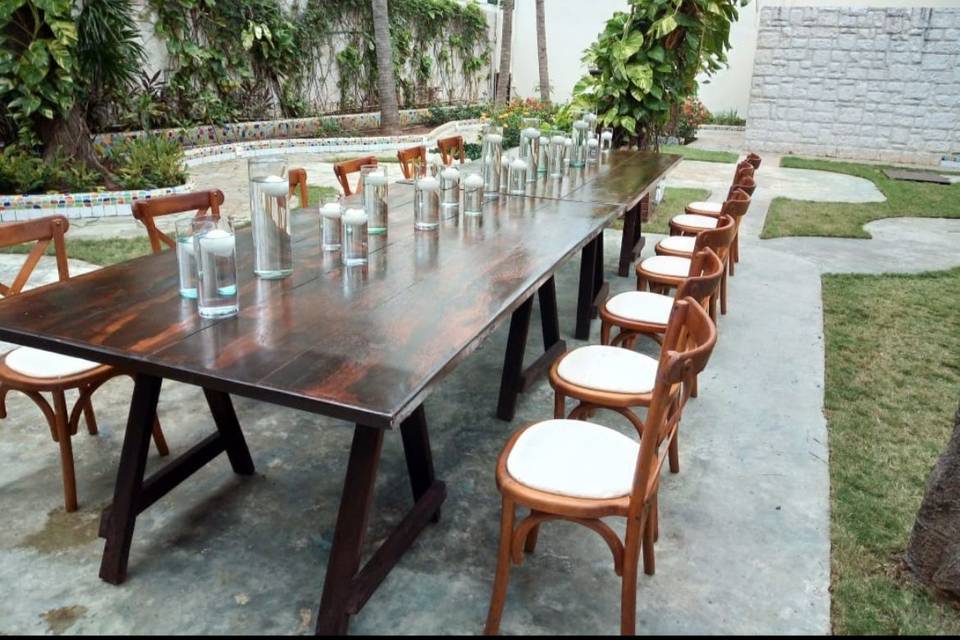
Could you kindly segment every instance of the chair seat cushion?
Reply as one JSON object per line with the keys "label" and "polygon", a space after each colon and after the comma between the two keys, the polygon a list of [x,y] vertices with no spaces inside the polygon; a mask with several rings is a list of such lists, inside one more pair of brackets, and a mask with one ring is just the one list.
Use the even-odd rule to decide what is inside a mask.
{"label": "chair seat cushion", "polygon": [[628,495],[632,489],[635,467],[639,452],[639,445],[629,437],[604,426],[577,420],[555,419],[540,422],[526,429],[516,441],[508,456],[506,464],[509,475],[522,484],[537,490],[570,497],[593,499],[608,499]]}
{"label": "chair seat cushion", "polygon": [[639,394],[650,392],[654,387],[658,364],[657,360],[649,356],[625,348],[601,345],[590,345],[577,348],[562,356],[557,371],[558,376],[569,383],[590,389],[614,393]]}
{"label": "chair seat cushion", "polygon": [[631,291],[616,295],[607,301],[606,308],[609,312],[619,317],[639,322],[667,325],[674,301],[674,297],[645,291]]}
{"label": "chair seat cushion", "polygon": [[664,249],[676,252],[693,253],[696,241],[696,236],[669,236],[659,241],[657,246]]}
{"label": "chair seat cushion", "polygon": [[688,227],[709,229],[716,228],[719,219],[708,216],[689,214],[679,214],[672,219],[673,223]]}
{"label": "chair seat cushion", "polygon": [[95,362],[29,347],[20,347],[8,353],[5,358],[5,364],[14,371],[22,375],[37,378],[55,378],[66,377],[82,373],[100,366],[100,364]]}
{"label": "chair seat cushion", "polygon": [[718,202],[713,202],[699,201],[697,202],[693,202],[687,205],[685,209],[688,212],[692,214],[697,214],[701,213],[709,215],[709,214],[720,215],[722,208],[722,203]]}
{"label": "chair seat cushion", "polygon": [[641,268],[650,273],[660,274],[673,277],[688,277],[691,263],[690,258],[675,256],[652,256],[645,259],[641,262]]}

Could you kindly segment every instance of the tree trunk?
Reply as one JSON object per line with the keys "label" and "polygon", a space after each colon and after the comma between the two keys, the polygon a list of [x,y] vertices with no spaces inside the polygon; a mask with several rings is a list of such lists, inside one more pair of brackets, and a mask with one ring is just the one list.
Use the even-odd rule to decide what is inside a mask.
{"label": "tree trunk", "polygon": [[929,478],[925,495],[915,521],[906,557],[907,564],[915,577],[924,584],[953,597],[960,597],[960,407],[958,409],[953,433],[947,447],[940,457]]}
{"label": "tree trunk", "polygon": [[374,34],[377,60],[378,88],[381,114],[380,131],[385,134],[396,134],[399,130],[399,111],[392,55],[392,47],[389,24],[388,0],[372,0],[372,7]]}
{"label": "tree trunk", "polygon": [[536,0],[536,23],[538,54],[539,76],[541,102],[549,103],[551,92],[549,78],[545,26],[544,0]]}
{"label": "tree trunk", "polygon": [[38,126],[38,132],[43,146],[45,159],[49,159],[59,154],[83,163],[89,168],[102,174],[106,188],[119,189],[114,176],[100,161],[92,142],[93,137],[86,121],[84,110],[80,104],[75,104],[65,117],[58,117],[53,120],[44,120]]}
{"label": "tree trunk", "polygon": [[495,106],[502,106],[506,104],[510,78],[511,59],[514,0],[503,0],[502,10],[503,14],[503,19],[501,35],[501,46],[499,72],[495,95]]}

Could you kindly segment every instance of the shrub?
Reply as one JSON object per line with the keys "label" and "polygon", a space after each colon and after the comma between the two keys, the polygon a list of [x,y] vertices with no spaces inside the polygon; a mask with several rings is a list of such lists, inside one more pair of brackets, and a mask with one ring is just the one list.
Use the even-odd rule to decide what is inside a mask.
{"label": "shrub", "polygon": [[696,139],[698,128],[710,118],[710,113],[698,98],[687,98],[680,107],[676,110],[676,116],[672,123],[672,128],[673,133],[684,145]]}
{"label": "shrub", "polygon": [[463,105],[461,106],[433,106],[429,107],[429,115],[425,123],[431,126],[439,126],[448,122],[458,120],[466,120],[479,118],[489,112],[489,105]]}
{"label": "shrub", "polygon": [[720,125],[725,126],[746,126],[746,119],[740,116],[736,109],[730,109],[711,114],[709,118],[706,120],[706,124]]}
{"label": "shrub", "polygon": [[169,187],[183,184],[187,179],[182,146],[177,142],[153,135],[148,135],[121,141],[111,147],[105,154],[105,158],[112,171],[116,174],[119,184],[126,189],[139,189]]}
{"label": "shrub", "polygon": [[555,107],[532,98],[524,100],[517,99],[512,101],[491,115],[493,123],[503,127],[503,148],[507,149],[519,146],[520,131],[523,118],[540,118],[542,128],[548,129],[559,125],[554,121],[558,111]]}
{"label": "shrub", "polygon": [[96,189],[101,182],[102,176],[82,163],[74,162],[65,156],[59,155],[46,159],[35,153],[24,150],[20,147],[7,147],[0,156],[0,193],[9,194],[33,194],[66,191],[70,192],[89,191]]}

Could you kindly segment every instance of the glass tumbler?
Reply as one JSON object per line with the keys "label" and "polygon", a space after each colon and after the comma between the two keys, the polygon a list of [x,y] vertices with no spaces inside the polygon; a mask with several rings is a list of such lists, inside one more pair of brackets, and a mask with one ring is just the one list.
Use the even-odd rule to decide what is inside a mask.
{"label": "glass tumbler", "polygon": [[455,215],[460,203],[460,173],[455,167],[446,167],[440,173],[440,203],[446,215]]}
{"label": "glass tumbler", "polygon": [[601,153],[607,153],[612,150],[613,130],[609,128],[602,128],[600,135],[600,149]]}
{"label": "glass tumbler", "polygon": [[475,173],[467,177],[464,181],[464,216],[478,216],[482,214],[484,183],[483,178]]}
{"label": "glass tumbler", "polygon": [[500,190],[502,146],[502,127],[488,125],[484,130],[482,137],[481,160],[481,166],[485,195],[496,195]]}
{"label": "glass tumbler", "polygon": [[574,122],[572,130],[572,145],[569,163],[572,168],[579,168],[584,166],[586,162],[588,134],[590,126],[586,120],[581,119]]}
{"label": "glass tumbler", "polygon": [[197,275],[196,256],[194,244],[194,215],[179,217],[175,222],[176,252],[179,275],[179,292],[182,297],[190,299],[197,299]]}
{"label": "glass tumbler", "polygon": [[239,311],[238,296],[235,233],[232,218],[223,217],[202,216],[194,219],[194,248],[197,259],[197,290],[198,310],[200,317],[213,318],[235,315]]}
{"label": "glass tumbler", "polygon": [[337,251],[341,249],[342,237],[341,219],[343,212],[343,208],[342,204],[339,200],[329,202],[323,205],[320,210],[321,238],[321,248],[325,251]]}
{"label": "glass tumbler", "polygon": [[440,182],[432,176],[427,176],[415,181],[414,201],[415,229],[424,230],[433,230],[438,228],[440,219],[439,210],[439,196]]}
{"label": "glass tumbler", "polygon": [[539,160],[540,130],[540,120],[537,118],[523,118],[521,124],[522,127],[520,140],[519,157],[525,161],[528,167],[527,178],[527,182],[536,182],[537,164]]}
{"label": "glass tumbler", "polygon": [[560,132],[556,132],[550,137],[549,164],[549,176],[556,178],[563,175],[566,138]]}
{"label": "glass tumbler", "polygon": [[528,166],[526,161],[518,157],[513,160],[510,164],[509,177],[509,193],[515,195],[525,195],[528,170]]}
{"label": "glass tumbler", "polygon": [[368,261],[368,217],[363,209],[358,208],[354,209],[347,209],[343,214],[341,219],[342,225],[342,261],[345,266],[355,266],[366,265]]}
{"label": "glass tumbler", "polygon": [[365,165],[361,167],[362,193],[363,208],[368,217],[368,234],[375,235],[386,233],[387,229],[388,207],[388,180],[387,167],[380,167],[376,165]]}
{"label": "glass tumbler", "polygon": [[288,207],[288,183],[286,161],[281,158],[271,157],[253,157],[248,160],[251,204],[251,219],[254,249],[254,271],[257,276],[266,279],[275,279],[288,277],[293,271],[293,258],[290,213]]}

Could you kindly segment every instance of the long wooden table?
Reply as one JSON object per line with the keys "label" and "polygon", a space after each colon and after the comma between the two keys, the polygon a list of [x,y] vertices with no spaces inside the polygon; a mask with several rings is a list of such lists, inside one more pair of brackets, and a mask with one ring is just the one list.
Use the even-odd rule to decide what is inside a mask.
{"label": "long wooden table", "polygon": [[[252,276],[252,241],[248,230],[238,233],[239,316],[214,320],[199,318],[194,302],[180,298],[174,252],[143,257],[0,301],[0,339],[115,365],[134,374],[135,383],[112,503],[103,513],[100,532],[106,540],[99,576],[115,585],[124,581],[137,516],[221,453],[226,453],[236,474],[251,475],[255,469],[230,398],[230,393],[339,418],[356,423],[316,627],[318,633],[342,633],[427,523],[437,520],[447,491],[435,476],[423,403],[436,384],[483,341],[508,314],[512,314],[498,413],[508,404],[511,416],[518,392],[531,378],[522,361],[535,292],[540,303],[546,353],[533,367],[541,370],[561,349],[553,274],[558,267],[597,238],[627,206],[529,196],[501,196],[485,203],[482,216],[446,218],[437,232],[413,231],[412,189],[399,185],[392,188],[389,234],[371,238],[369,266],[342,268],[338,254],[321,252],[316,212],[295,216],[295,273],[283,281],[263,281]],[[144,478],[152,426],[164,377],[202,387],[217,430],[150,477]],[[414,506],[362,567],[361,552],[385,431],[399,428],[414,496]]]}

